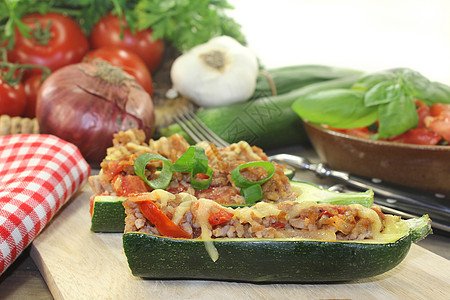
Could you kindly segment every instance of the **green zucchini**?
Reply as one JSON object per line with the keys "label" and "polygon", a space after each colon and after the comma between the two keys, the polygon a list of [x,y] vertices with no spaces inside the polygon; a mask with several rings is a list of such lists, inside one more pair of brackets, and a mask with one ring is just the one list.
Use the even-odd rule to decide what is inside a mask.
{"label": "green zucchini", "polygon": [[91,219],[91,231],[98,232],[123,232],[124,230],[125,218],[126,216],[124,208],[122,204],[126,197],[110,196],[95,196],[93,206],[93,211]]}
{"label": "green zucchini", "polygon": [[205,247],[205,243],[200,240],[176,239],[135,232],[123,234],[123,245],[130,269],[133,275],[138,277],[160,279],[208,279],[253,282],[331,282],[355,280],[379,275],[397,266],[406,256],[412,243],[418,239],[423,238],[430,232],[430,221],[428,216],[424,216],[409,224],[414,226],[409,228],[405,226],[383,239],[353,242],[280,239],[215,239],[213,243],[219,254],[219,258],[214,263],[210,258]]}
{"label": "green zucchini", "polygon": [[314,184],[307,182],[292,181],[290,182],[292,190],[298,194],[296,201],[298,202],[307,201],[314,201],[318,203],[327,203],[335,205],[342,205],[359,204],[369,208],[373,206],[374,200],[374,194],[372,190],[368,190],[365,192],[358,192],[342,193],[323,189]]}
{"label": "green zucchini", "polygon": [[[349,88],[361,76],[357,75],[310,84],[301,88],[276,96],[267,96],[241,103],[217,107],[201,109],[195,113],[208,127],[227,142],[232,143],[243,140],[248,142],[249,144],[258,146],[264,149],[271,149],[303,144],[309,141],[301,120],[297,114],[292,110],[291,106],[295,100],[301,96],[314,92],[339,88]],[[160,134],[164,136],[169,136],[176,133],[183,135],[188,141],[193,142],[178,124],[173,124],[160,130]]]}

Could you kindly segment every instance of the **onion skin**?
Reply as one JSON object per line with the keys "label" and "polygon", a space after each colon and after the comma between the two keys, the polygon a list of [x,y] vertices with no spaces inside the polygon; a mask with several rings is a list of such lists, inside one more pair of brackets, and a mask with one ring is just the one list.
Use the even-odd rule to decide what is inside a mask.
{"label": "onion skin", "polygon": [[88,163],[92,165],[98,165],[106,155],[106,149],[112,146],[113,134],[133,128],[143,129],[148,140],[152,137],[155,126],[154,106],[150,95],[136,82],[132,76],[124,72],[119,68],[112,66],[108,63],[102,61],[100,62],[74,64],[61,68],[50,75],[44,82],[39,91],[37,98],[36,115],[41,133],[52,134],[76,145]]}

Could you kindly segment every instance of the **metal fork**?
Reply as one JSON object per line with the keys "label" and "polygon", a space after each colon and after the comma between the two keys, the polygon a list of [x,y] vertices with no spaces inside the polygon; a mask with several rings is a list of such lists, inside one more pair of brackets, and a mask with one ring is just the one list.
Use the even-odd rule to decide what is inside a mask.
{"label": "metal fork", "polygon": [[[360,190],[366,190],[371,189],[379,196],[383,196],[386,200],[393,199],[410,207],[421,208],[439,215],[443,215],[446,219],[449,215],[449,207],[437,204],[433,204],[427,203],[426,199],[420,201],[416,200],[417,196],[413,197],[409,195],[402,194],[398,191],[389,190],[379,185],[375,185],[364,180],[351,177],[348,173],[331,170],[323,163],[316,164],[312,163],[306,158],[294,155],[286,154],[277,154],[269,156],[269,160],[284,164],[289,168],[299,169],[313,171],[320,177],[327,176],[338,180]],[[225,148],[231,144],[220,137],[210,129],[199,119],[195,113],[188,112],[174,117],[175,122],[179,124],[182,129],[197,143],[204,141],[208,141],[221,148]],[[415,216],[399,210],[393,210],[393,208],[385,206],[386,202],[376,201],[379,206],[386,212],[395,213],[404,217],[415,217]],[[434,221],[434,227],[450,232],[450,225],[442,225]]]}
{"label": "metal fork", "polygon": [[230,145],[230,144],[221,138],[205,125],[202,120],[199,119],[195,113],[190,111],[188,112],[174,117],[175,122],[179,124],[182,129],[197,143],[204,141],[212,142],[215,145],[219,147],[224,148]]}

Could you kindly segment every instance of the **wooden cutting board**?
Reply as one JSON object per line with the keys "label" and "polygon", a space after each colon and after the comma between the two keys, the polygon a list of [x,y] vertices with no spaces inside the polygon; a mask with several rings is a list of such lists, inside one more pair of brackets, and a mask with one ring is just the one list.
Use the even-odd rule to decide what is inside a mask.
{"label": "wooden cutting board", "polygon": [[122,249],[121,234],[94,233],[90,231],[89,198],[91,194],[89,187],[86,188],[68,202],[35,240],[32,245],[31,254],[55,299],[207,299],[336,299],[448,299],[450,292],[450,261],[414,244],[407,257],[399,266],[384,274],[371,278],[353,282],[326,284],[258,284],[212,281],[154,280],[145,280],[132,276]]}

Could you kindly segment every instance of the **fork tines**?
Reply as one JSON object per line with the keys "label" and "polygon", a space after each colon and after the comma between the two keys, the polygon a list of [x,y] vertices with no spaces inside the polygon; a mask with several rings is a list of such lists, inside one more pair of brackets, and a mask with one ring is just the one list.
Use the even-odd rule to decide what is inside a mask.
{"label": "fork tines", "polygon": [[229,146],[229,143],[221,138],[210,129],[197,117],[195,113],[191,112],[188,112],[183,114],[175,116],[174,119],[189,136],[197,143],[204,141],[211,142],[218,147],[222,147],[223,148]]}

